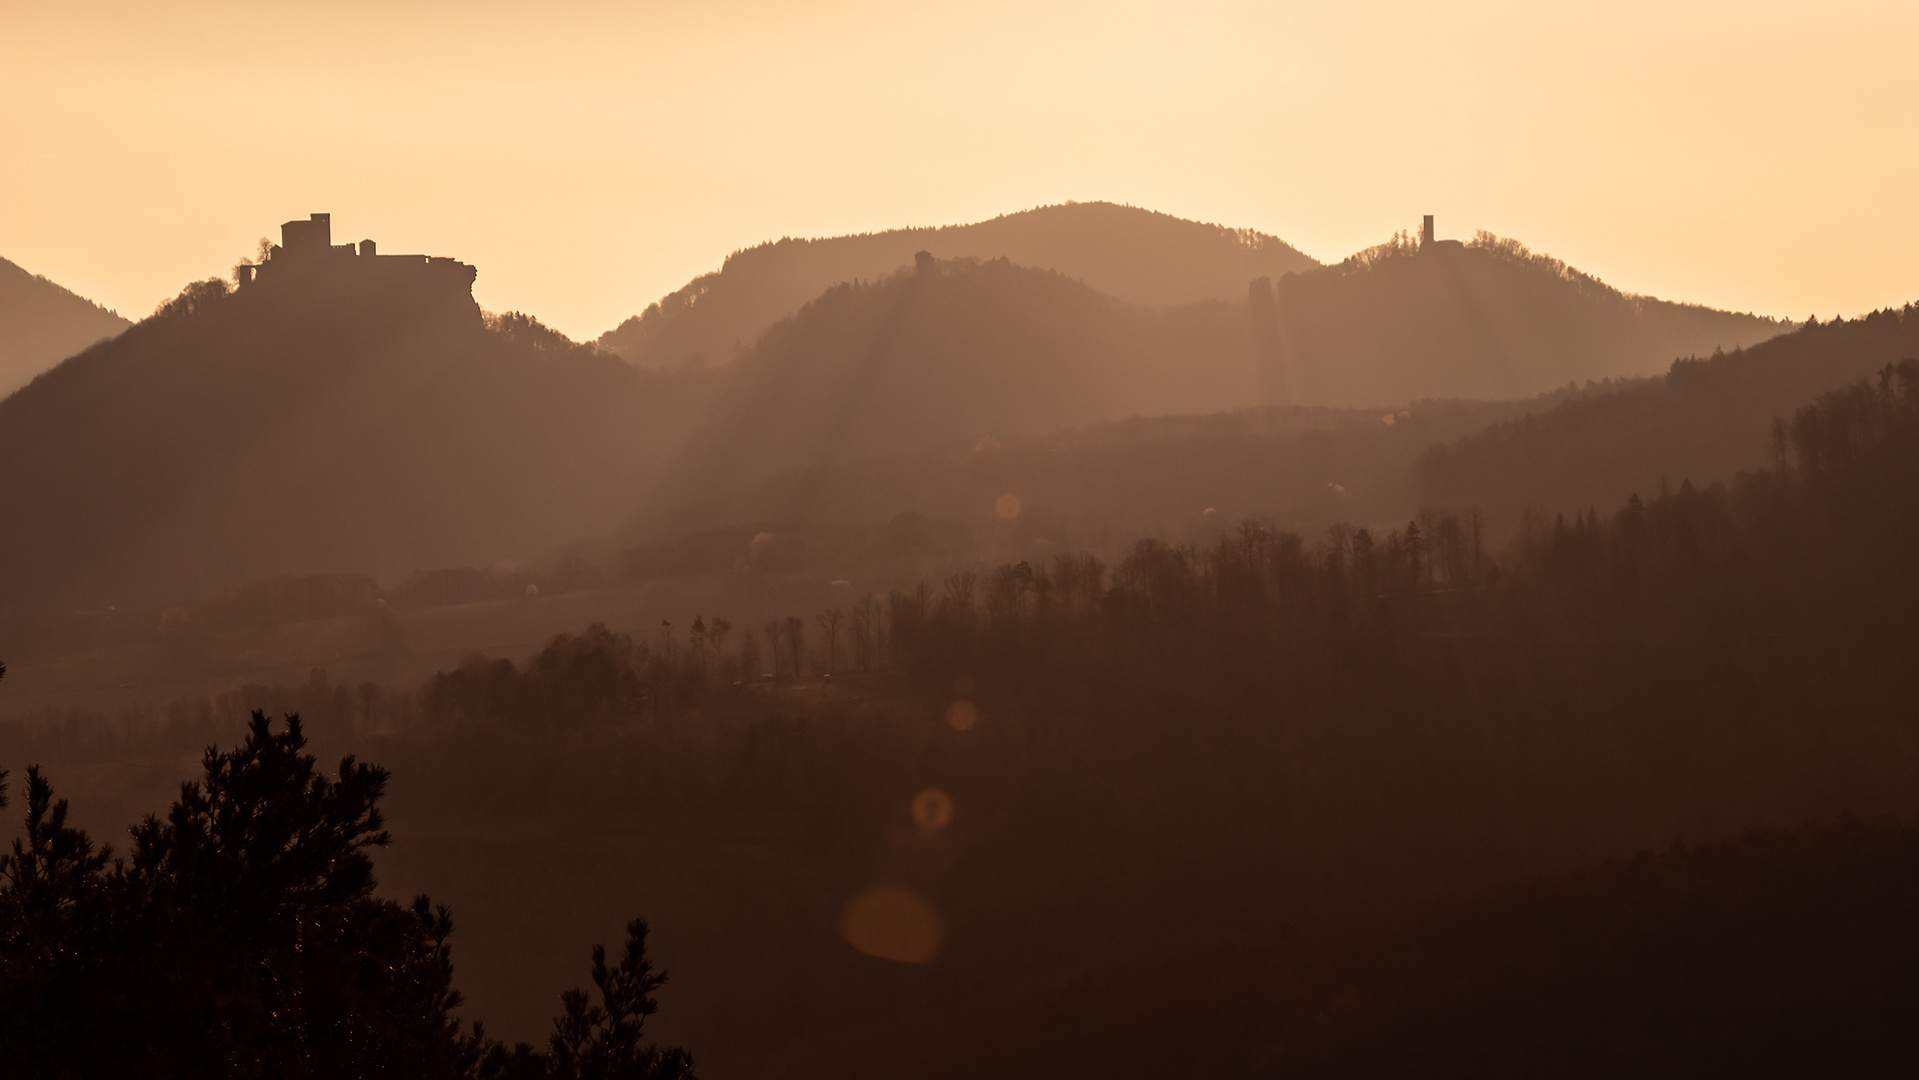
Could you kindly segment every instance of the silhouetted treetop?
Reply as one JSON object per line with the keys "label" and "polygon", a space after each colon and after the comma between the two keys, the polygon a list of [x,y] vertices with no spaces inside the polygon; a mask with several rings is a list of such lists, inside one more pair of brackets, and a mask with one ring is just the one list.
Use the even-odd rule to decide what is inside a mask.
{"label": "silhouetted treetop", "polygon": [[379,806],[387,771],[345,758],[332,778],[320,773],[295,716],[279,730],[255,711],[244,744],[232,750],[207,749],[201,780],[186,783],[165,818],[150,816],[133,830],[132,858],[122,862],[66,824],[67,810],[36,767],[28,770],[26,833],[0,861],[0,1036],[12,1074],[34,1078],[91,1075],[359,1078],[547,1077],[586,1080],[691,1076],[689,1056],[642,1042],[642,1022],[657,1006],[652,994],[664,982],[644,956],[645,924],[635,920],[622,962],[610,973],[596,948],[594,973],[605,1003],[590,1007],[578,991],[565,995],[550,1054],[506,1047],[461,1027],[449,949],[451,913],[420,895],[408,907],[375,896],[369,849],[389,843]]}

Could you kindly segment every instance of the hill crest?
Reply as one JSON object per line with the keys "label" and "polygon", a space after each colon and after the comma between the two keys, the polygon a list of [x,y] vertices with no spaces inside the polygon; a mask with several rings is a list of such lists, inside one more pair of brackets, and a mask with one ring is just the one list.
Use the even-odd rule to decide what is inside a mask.
{"label": "hill crest", "polygon": [[643,367],[674,367],[693,360],[724,364],[755,343],[764,331],[834,284],[881,278],[913,263],[916,251],[927,250],[940,260],[1005,258],[1022,266],[1055,271],[1118,299],[1153,308],[1242,296],[1247,281],[1311,269],[1320,264],[1278,238],[1248,230],[1186,220],[1155,211],[1105,202],[1082,202],[1039,207],[970,224],[907,228],[815,239],[786,237],[734,251],[717,271],[700,276],[601,337],[599,345]]}
{"label": "hill crest", "polygon": [[43,276],[32,273],[9,260],[0,257],[0,400],[64,359],[105,338],[113,337],[132,325],[130,321]]}
{"label": "hill crest", "polygon": [[1528,510],[1548,514],[1620,503],[1634,494],[1649,498],[1663,486],[1728,481],[1739,471],[1761,467],[1781,449],[1772,445],[1774,423],[1823,393],[1919,354],[1919,311],[1910,304],[1850,320],[1806,324],[1758,344],[1675,361],[1665,375],[1609,394],[1572,397],[1550,408],[1432,448],[1421,459],[1418,479],[1423,498],[1437,504],[1483,506],[1496,526],[1509,529]]}
{"label": "hill crest", "polygon": [[71,358],[0,404],[0,502],[36,524],[32,530],[0,530],[0,589],[9,606],[166,603],[274,574],[342,570],[393,575],[444,565],[479,565],[608,529],[672,420],[655,418],[659,379],[589,347],[573,345],[522,316],[484,317],[458,274],[322,274],[298,287],[201,281],[126,333]]}

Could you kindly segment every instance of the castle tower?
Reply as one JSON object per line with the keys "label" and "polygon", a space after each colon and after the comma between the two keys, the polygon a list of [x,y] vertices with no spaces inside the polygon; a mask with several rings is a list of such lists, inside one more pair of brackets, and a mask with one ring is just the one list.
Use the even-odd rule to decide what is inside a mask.
{"label": "castle tower", "polygon": [[324,254],[331,249],[330,213],[313,213],[306,221],[296,220],[282,224],[282,249],[290,256],[300,258]]}
{"label": "castle tower", "polygon": [[1421,248],[1432,245],[1434,241],[1434,215],[1428,214],[1424,216],[1421,237]]}

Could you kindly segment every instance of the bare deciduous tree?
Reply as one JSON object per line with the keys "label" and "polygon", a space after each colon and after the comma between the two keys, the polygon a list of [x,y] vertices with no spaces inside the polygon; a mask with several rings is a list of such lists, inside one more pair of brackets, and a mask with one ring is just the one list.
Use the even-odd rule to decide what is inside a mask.
{"label": "bare deciduous tree", "polygon": [[828,670],[829,674],[837,671],[837,637],[845,614],[840,608],[830,608],[816,615],[815,621],[826,634],[829,647]]}

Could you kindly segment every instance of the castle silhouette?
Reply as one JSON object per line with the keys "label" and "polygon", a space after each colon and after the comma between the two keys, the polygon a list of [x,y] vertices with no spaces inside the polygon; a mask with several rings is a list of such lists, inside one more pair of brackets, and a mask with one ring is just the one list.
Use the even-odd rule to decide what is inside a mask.
{"label": "castle silhouette", "polygon": [[1461,241],[1436,239],[1434,229],[1434,214],[1425,214],[1423,218],[1418,251],[1422,253],[1433,253],[1463,250],[1464,246]]}
{"label": "castle silhouette", "polygon": [[281,243],[270,247],[265,262],[238,267],[240,287],[256,285],[292,286],[318,279],[350,277],[367,282],[381,282],[396,285],[431,283],[435,285],[463,287],[469,294],[477,269],[452,258],[412,254],[380,255],[373,239],[340,245],[332,244],[330,213],[312,213],[308,219],[283,222]]}

